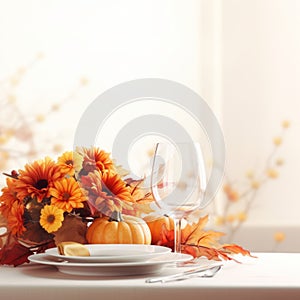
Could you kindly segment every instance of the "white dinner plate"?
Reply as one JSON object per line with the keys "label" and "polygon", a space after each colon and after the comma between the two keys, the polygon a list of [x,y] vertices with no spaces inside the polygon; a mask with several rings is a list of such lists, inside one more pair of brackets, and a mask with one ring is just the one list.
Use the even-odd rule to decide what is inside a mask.
{"label": "white dinner plate", "polygon": [[190,256],[192,255],[175,253],[171,252],[145,261],[133,262],[125,262],[103,263],[86,263],[72,262],[59,259],[53,256],[50,256],[44,253],[36,254],[30,256],[29,259],[32,262],[44,265],[54,266],[61,272],[66,274],[86,276],[120,276],[152,274],[159,272],[161,269],[167,265],[173,264],[177,262],[182,262],[191,260],[194,257]]}
{"label": "white dinner plate", "polygon": [[70,256],[60,255],[57,248],[50,248],[45,251],[46,254],[54,257],[72,262],[88,263],[121,262],[131,262],[144,261],[171,252],[171,249],[167,247],[153,245],[131,244],[90,244],[84,246],[90,251],[90,256]]}

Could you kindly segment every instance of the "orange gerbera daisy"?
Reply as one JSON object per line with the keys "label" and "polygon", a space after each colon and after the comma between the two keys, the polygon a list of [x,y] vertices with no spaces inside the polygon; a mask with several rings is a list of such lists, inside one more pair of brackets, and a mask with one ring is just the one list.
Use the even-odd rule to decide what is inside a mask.
{"label": "orange gerbera daisy", "polygon": [[13,235],[21,235],[26,229],[23,224],[24,206],[25,205],[18,203],[16,200],[11,206],[9,215],[7,217],[7,223],[8,227]]}
{"label": "orange gerbera daisy", "polygon": [[110,172],[106,172],[102,174],[102,190],[107,196],[105,197],[112,197],[128,201],[133,201],[131,194],[131,190],[121,178],[118,174],[114,174]]}
{"label": "orange gerbera daisy", "polygon": [[16,182],[16,189],[17,195],[19,199],[23,199],[28,196],[32,197],[32,198],[36,197],[38,202],[41,202],[44,198],[49,197],[49,188],[54,185],[52,184],[62,176],[60,172],[58,167],[52,159],[47,157],[43,160],[39,160],[34,162],[30,164],[25,165],[25,170],[19,170],[19,176]]}
{"label": "orange gerbera daisy", "polygon": [[94,170],[98,170],[102,172],[107,171],[115,171],[114,161],[110,158],[110,154],[98,148],[93,147],[91,148],[83,148],[79,151],[82,153],[83,157],[83,167],[84,175],[88,174],[89,172],[93,172]]}
{"label": "orange gerbera daisy", "polygon": [[10,212],[13,205],[15,201],[19,202],[19,201],[16,195],[15,188],[16,179],[7,178],[6,180],[7,186],[2,189],[2,194],[0,197],[0,214],[1,212],[3,216],[7,218]]}
{"label": "orange gerbera daisy", "polygon": [[54,186],[50,190],[50,195],[52,196],[51,200],[51,204],[57,206],[65,211],[70,212],[74,209],[79,208],[84,208],[83,202],[86,201],[86,197],[84,193],[80,187],[78,182],[72,177],[64,178],[58,181],[54,182]]}
{"label": "orange gerbera daisy", "polygon": [[132,209],[130,202],[135,202],[131,195],[131,190],[121,178],[118,174],[116,174],[109,172],[102,173],[98,171],[95,171],[87,176],[83,176],[81,179],[82,186],[88,191],[89,195],[89,203],[92,207],[92,211],[96,209],[97,210],[105,214],[107,214],[115,210],[121,211],[124,207],[128,210]]}
{"label": "orange gerbera daisy", "polygon": [[64,219],[64,211],[61,209],[53,205],[45,205],[41,211],[40,220],[40,225],[49,233],[51,233],[57,231],[62,225],[62,223]]}
{"label": "orange gerbera daisy", "polygon": [[83,157],[77,152],[73,151],[69,151],[64,153],[58,158],[58,165],[60,168],[61,173],[66,174],[70,176],[74,176],[76,172],[77,173],[78,173],[82,167]]}

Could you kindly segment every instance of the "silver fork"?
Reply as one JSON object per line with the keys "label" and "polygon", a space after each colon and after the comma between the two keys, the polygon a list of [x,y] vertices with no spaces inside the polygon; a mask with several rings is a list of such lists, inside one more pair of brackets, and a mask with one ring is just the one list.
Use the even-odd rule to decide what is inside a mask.
{"label": "silver fork", "polygon": [[175,281],[179,281],[187,279],[194,277],[212,277],[221,269],[222,265],[215,265],[215,266],[207,268],[203,268],[203,267],[199,268],[195,268],[190,270],[175,274],[158,277],[150,278],[146,279],[145,283],[155,283],[159,282],[163,283]]}

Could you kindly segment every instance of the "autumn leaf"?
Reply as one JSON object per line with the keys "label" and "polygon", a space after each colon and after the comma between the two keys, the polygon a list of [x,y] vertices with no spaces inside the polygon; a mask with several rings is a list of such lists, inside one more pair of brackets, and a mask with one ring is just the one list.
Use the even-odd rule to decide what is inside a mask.
{"label": "autumn leaf", "polygon": [[241,254],[245,256],[255,257],[256,256],[252,256],[249,250],[247,250],[238,245],[234,244],[224,244],[223,246],[222,244],[222,249],[224,249],[232,254]]}
{"label": "autumn leaf", "polygon": [[0,264],[3,265],[11,265],[15,266],[15,267],[24,263],[29,262],[28,257],[34,253],[29,248],[25,246],[20,244],[16,238],[15,236],[9,235],[4,246],[0,249]]}
{"label": "autumn leaf", "polygon": [[183,244],[200,245],[206,247],[218,246],[219,244],[219,239],[225,234],[221,232],[209,231],[205,231],[204,228],[208,221],[208,216],[204,217],[199,219],[198,223],[191,224],[187,224],[185,228],[182,231],[182,235],[181,239]]}
{"label": "autumn leaf", "polygon": [[29,262],[28,257],[34,253],[28,248],[18,243],[15,243],[11,248],[7,249],[4,248],[0,250],[0,264],[3,265],[14,265],[15,267],[24,263]]}
{"label": "autumn leaf", "polygon": [[197,257],[201,257],[203,256],[210,260],[213,260],[220,261],[220,254],[218,250],[214,248],[211,248],[200,246],[183,245],[182,247],[182,251],[187,254],[189,254],[196,258]]}
{"label": "autumn leaf", "polygon": [[[143,200],[139,200],[135,203],[133,203],[133,211],[135,216],[137,217],[141,217],[145,214],[147,215],[153,212],[154,211],[151,207],[152,200],[142,199]],[[134,214],[131,212],[129,212],[129,214]]]}
{"label": "autumn leaf", "polygon": [[174,232],[173,230],[169,230],[167,229],[165,224],[162,225],[161,239],[162,240],[158,241],[158,245],[159,245],[171,248],[172,249],[174,249]]}
{"label": "autumn leaf", "polygon": [[153,198],[151,193],[148,190],[148,189],[142,186],[144,179],[136,180],[135,180],[131,178],[127,178],[125,181],[128,187],[129,186],[130,188],[132,197],[135,199],[135,203],[131,203],[132,209],[131,211],[126,211],[126,209],[122,209],[123,213],[140,217],[145,214],[148,214],[154,211],[151,207],[151,203],[153,202]]}
{"label": "autumn leaf", "polygon": [[52,239],[53,237],[53,235],[46,232],[41,226],[39,222],[30,222],[26,223],[26,231],[23,233],[21,238],[27,243],[29,244],[36,245]]}
{"label": "autumn leaf", "polygon": [[[192,255],[194,257],[199,257],[203,256],[211,260],[233,260],[238,262],[232,255],[239,254],[246,255],[254,258],[249,251],[236,244],[226,244],[222,245],[219,240],[225,234],[221,232],[217,232],[210,230],[203,230],[208,221],[208,215],[199,219],[198,223],[187,224],[185,228],[181,231],[181,246],[182,252]],[[161,233],[161,239],[157,244],[173,249],[174,245],[174,230],[167,230],[166,226],[163,225]]]}
{"label": "autumn leaf", "polygon": [[87,228],[87,223],[83,222],[81,218],[75,215],[67,215],[65,218],[61,227],[58,231],[54,233],[54,240],[56,245],[62,242],[67,241],[71,241],[80,243],[84,244],[87,242],[85,238],[85,236]]}

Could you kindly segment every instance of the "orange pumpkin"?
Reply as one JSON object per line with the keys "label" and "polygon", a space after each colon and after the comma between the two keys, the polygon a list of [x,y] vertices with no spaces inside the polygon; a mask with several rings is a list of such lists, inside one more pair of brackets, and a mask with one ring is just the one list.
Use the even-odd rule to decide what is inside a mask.
{"label": "orange pumpkin", "polygon": [[152,238],[152,244],[157,244],[161,239],[161,234],[163,226],[164,225],[165,226],[167,230],[174,230],[174,223],[172,218],[166,215],[161,216],[157,216],[151,215],[153,216],[148,216],[144,217],[144,219],[150,229]]}
{"label": "orange pumpkin", "polygon": [[92,224],[88,227],[86,237],[88,243],[93,244],[151,244],[151,233],[149,228],[147,224],[143,219],[136,217],[128,215],[122,215],[118,212],[113,212],[110,218],[106,216],[95,220]]}

